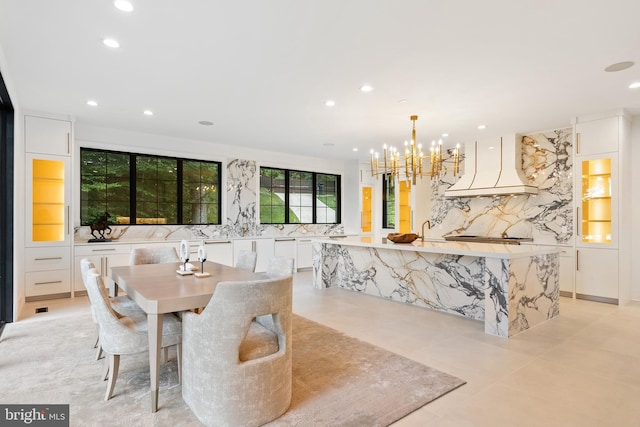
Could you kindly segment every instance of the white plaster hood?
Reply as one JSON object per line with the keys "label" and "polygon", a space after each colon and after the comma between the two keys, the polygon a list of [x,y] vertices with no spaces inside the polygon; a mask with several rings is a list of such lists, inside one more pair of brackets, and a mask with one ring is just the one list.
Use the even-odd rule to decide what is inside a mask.
{"label": "white plaster hood", "polygon": [[538,194],[538,188],[528,183],[522,168],[521,142],[523,138],[515,133],[502,138],[497,142],[476,142],[465,147],[464,174],[456,183],[445,192],[445,197],[464,197],[521,194]]}

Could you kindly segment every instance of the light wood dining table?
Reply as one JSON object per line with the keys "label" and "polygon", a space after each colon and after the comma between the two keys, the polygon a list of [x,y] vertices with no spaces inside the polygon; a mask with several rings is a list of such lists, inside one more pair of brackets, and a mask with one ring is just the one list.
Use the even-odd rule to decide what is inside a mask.
{"label": "light wood dining table", "polygon": [[205,307],[213,294],[218,283],[224,281],[242,281],[264,279],[266,275],[252,272],[212,262],[205,262],[204,271],[210,273],[210,277],[198,278],[193,275],[179,275],[176,271],[182,263],[149,264],[114,267],[110,268],[109,292],[111,296],[116,296],[120,287],[147,313],[148,321],[148,330],[152,412],[156,412],[158,408],[158,396],[163,314]]}

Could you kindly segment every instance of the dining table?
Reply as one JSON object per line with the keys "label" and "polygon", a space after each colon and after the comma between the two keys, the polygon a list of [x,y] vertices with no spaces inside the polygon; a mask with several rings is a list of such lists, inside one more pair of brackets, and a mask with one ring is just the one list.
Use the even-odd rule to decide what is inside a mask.
{"label": "dining table", "polygon": [[178,312],[206,307],[218,283],[225,281],[242,281],[257,280],[267,278],[264,274],[252,272],[217,263],[206,261],[200,268],[210,276],[198,277],[194,274],[182,275],[178,273],[183,263],[146,264],[111,267],[109,274],[109,292],[111,296],[116,296],[120,288],[132,299],[136,302],[147,315],[148,325],[150,381],[152,412],[156,412],[158,408],[158,401],[160,362],[163,322],[163,314]]}

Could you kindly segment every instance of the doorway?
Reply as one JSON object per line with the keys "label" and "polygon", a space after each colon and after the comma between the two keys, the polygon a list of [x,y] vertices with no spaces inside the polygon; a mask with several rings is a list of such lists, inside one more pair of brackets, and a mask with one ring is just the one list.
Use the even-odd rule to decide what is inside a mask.
{"label": "doorway", "polygon": [[0,170],[4,171],[0,176],[0,200],[6,201],[0,208],[0,335],[5,324],[13,320],[13,211],[14,189],[14,110],[4,81],[0,73]]}

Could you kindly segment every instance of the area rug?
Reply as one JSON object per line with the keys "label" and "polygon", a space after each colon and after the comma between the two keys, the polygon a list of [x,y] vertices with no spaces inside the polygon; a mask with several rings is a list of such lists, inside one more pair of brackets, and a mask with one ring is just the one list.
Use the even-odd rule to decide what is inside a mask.
{"label": "area rug", "polygon": [[[161,368],[159,407],[158,413],[150,413],[148,358],[146,353],[122,357],[119,376],[113,399],[104,402],[106,383],[99,380],[104,361],[95,361],[95,351],[91,346],[96,327],[88,314],[46,321],[32,321],[7,325],[0,341],[0,404],[70,404],[70,426],[196,426],[201,425],[182,400],[174,354]],[[268,425],[272,427],[289,426],[386,426],[463,384],[462,380],[354,338],[300,316],[293,316],[293,395],[291,407],[283,416]]]}

